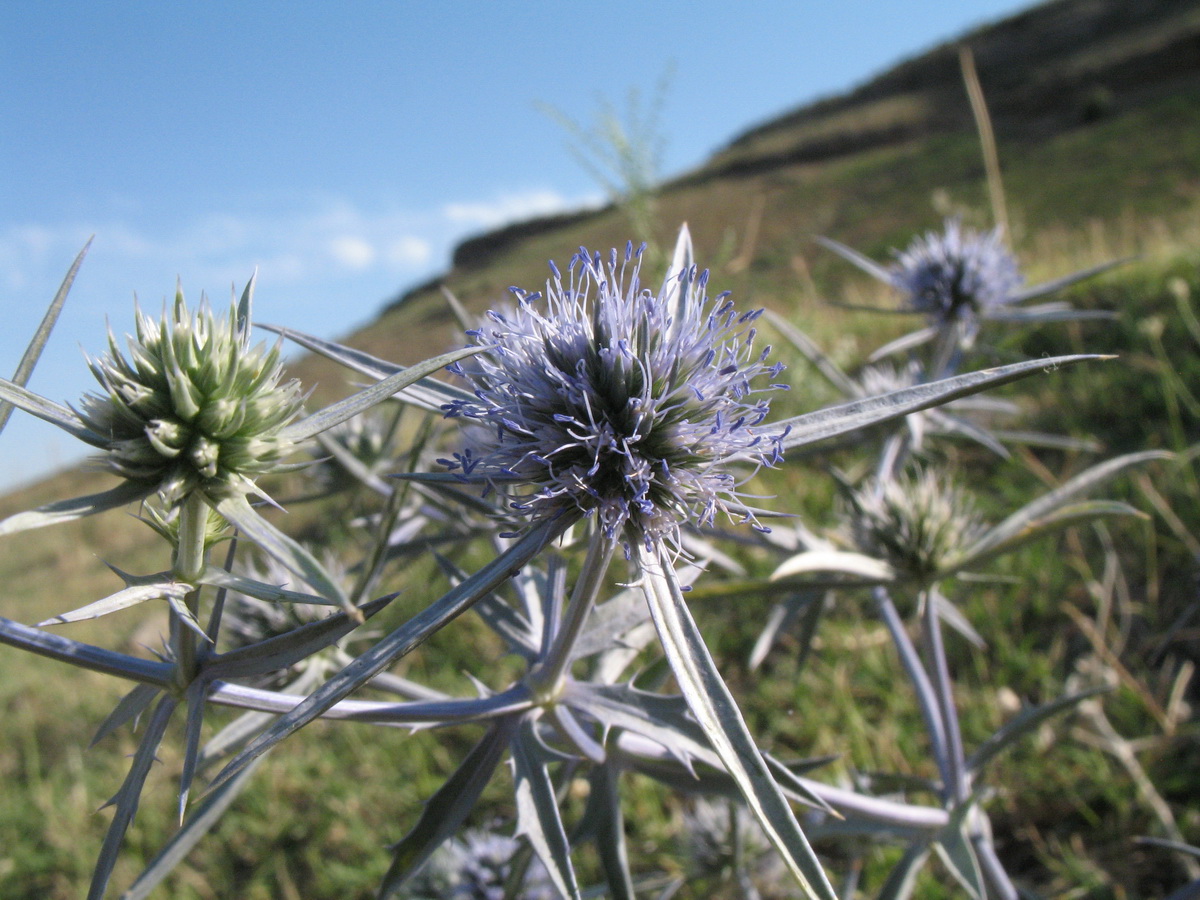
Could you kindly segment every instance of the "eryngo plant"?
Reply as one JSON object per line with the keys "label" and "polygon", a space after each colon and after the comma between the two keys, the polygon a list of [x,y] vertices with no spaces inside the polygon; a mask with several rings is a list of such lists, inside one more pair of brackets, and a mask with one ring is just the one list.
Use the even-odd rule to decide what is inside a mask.
{"label": "eryngo plant", "polygon": [[1016,259],[1007,247],[1000,227],[984,233],[964,227],[958,218],[946,219],[942,232],[930,231],[916,237],[903,251],[895,251],[895,262],[884,266],[837,241],[821,236],[816,240],[902,295],[898,311],[923,315],[929,326],[876,350],[876,356],[902,349],[907,349],[938,336],[941,342],[932,364],[925,366],[928,373],[938,378],[948,373],[956,353],[974,345],[982,320],[1037,321],[1112,317],[1104,311],[1075,310],[1063,303],[1023,305],[1108,270],[1122,261],[1108,262],[1027,288]]}
{"label": "eryngo plant", "polygon": [[471,480],[484,480],[510,499],[513,510],[543,520],[570,508],[597,517],[609,537],[629,531],[648,543],[664,539],[678,546],[680,527],[686,523],[711,524],[718,511],[737,507],[739,480],[725,464],[738,457],[766,465],[780,460],[780,432],[761,427],[769,412],[768,395],[783,364],[767,364],[769,349],[755,351],[753,322],[762,311],[738,314],[726,293],[709,300],[705,291],[708,275],[690,268],[672,273],[658,294],[642,286],[639,277],[641,251],[629,244],[622,258],[614,250],[606,263],[583,248],[570,261],[566,283],[555,266],[544,296],[515,289],[516,309],[489,313],[489,321],[472,335],[482,352],[459,370],[471,384],[475,398],[448,404],[446,413],[479,421],[474,442],[446,464]]}

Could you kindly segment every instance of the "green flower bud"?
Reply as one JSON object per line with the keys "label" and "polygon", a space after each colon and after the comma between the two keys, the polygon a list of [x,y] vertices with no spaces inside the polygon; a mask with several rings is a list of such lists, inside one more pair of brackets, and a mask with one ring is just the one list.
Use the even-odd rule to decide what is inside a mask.
{"label": "green flower bud", "polygon": [[101,460],[107,468],[128,480],[152,484],[168,510],[196,490],[215,498],[253,491],[256,477],[274,470],[293,448],[279,433],[300,412],[302,397],[297,381],[280,384],[282,373],[279,346],[251,345],[248,321],[239,321],[237,304],[232,305],[227,317],[218,319],[204,299],[193,315],[178,289],[172,310],[156,319],[137,310],[136,335],[127,338],[128,354],[123,354],[110,331],[108,353],[88,363],[104,393],[84,395],[79,412],[89,429],[110,439]]}

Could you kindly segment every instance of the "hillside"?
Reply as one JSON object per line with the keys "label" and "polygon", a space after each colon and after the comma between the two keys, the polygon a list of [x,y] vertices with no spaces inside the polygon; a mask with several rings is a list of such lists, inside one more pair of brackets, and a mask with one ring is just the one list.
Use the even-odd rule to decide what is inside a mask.
{"label": "hillside", "polygon": [[[973,32],[892,68],[849,92],[793,111],[741,133],[703,165],[665,183],[656,199],[657,233],[640,237],[665,244],[682,221],[689,221],[701,261],[713,267],[721,288],[779,310],[793,311],[817,290],[829,295],[855,273],[811,242],[814,234],[829,235],[878,257],[907,242],[914,231],[938,224],[946,213],[961,213],[980,226],[988,224],[981,152],[958,58],[959,45],[971,48],[993,120],[1016,248],[1037,263],[1039,240],[1091,233],[1093,256],[1109,250],[1104,241],[1128,242],[1130,219],[1152,219],[1169,229],[1191,220],[1200,194],[1200,6],[1196,0],[1149,0],[1137,3],[1096,0],[1058,0]],[[350,342],[397,362],[414,362],[438,339],[447,347],[460,340],[440,293],[446,286],[475,313],[502,299],[511,283],[534,288],[545,278],[545,259],[565,260],[576,246],[619,247],[633,236],[620,209],[599,210],[520,222],[467,240],[458,247],[445,276],[399,295],[374,323],[353,335]],[[297,370],[325,382],[336,370],[305,362]]]}

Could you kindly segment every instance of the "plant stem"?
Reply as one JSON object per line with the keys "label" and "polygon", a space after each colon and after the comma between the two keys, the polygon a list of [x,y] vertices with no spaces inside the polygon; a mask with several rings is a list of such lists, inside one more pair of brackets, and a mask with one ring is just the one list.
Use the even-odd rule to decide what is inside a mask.
{"label": "plant stem", "polygon": [[921,592],[924,609],[924,635],[932,673],[933,687],[937,700],[945,736],[949,768],[949,778],[946,787],[949,798],[956,802],[964,802],[971,791],[966,770],[959,724],[942,636],[940,620],[937,614],[937,592],[934,587]]}
{"label": "plant stem", "polygon": [[529,684],[536,697],[549,699],[558,695],[571,661],[571,654],[594,603],[619,541],[617,537],[608,537],[603,528],[595,528],[587,554],[573,592],[553,642],[542,663],[530,673]]}
{"label": "plant stem", "polygon": [[[199,579],[205,567],[205,541],[207,526],[207,506],[199,494],[193,492],[184,502],[180,514],[177,545],[172,572],[173,577],[180,582],[192,583]],[[180,689],[185,688],[194,679],[197,669],[196,634],[185,622],[181,621],[178,612],[170,610],[170,637],[177,664],[177,684]],[[199,609],[200,588],[196,587],[185,596],[184,601],[190,613],[195,617]]]}
{"label": "plant stem", "polygon": [[943,792],[948,794],[952,781],[951,755],[949,751],[943,717],[939,709],[938,696],[922,664],[918,653],[910,638],[892,599],[884,587],[875,587],[874,595],[878,609],[888,629],[906,672],[913,684],[926,726],[933,752],[943,784]]}

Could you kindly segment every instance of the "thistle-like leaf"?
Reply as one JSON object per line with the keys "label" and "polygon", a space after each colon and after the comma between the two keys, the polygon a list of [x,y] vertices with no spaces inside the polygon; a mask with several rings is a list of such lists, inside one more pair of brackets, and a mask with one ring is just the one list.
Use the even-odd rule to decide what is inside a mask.
{"label": "thistle-like leaf", "polygon": [[232,776],[242,766],[314,719],[428,638],[432,634],[462,613],[539,553],[573,523],[573,518],[566,516],[556,520],[547,520],[532,526],[525,535],[504,553],[363,653],[315,692],[278,720],[272,727],[248,744],[213,781],[214,787]]}
{"label": "thistle-like leaf", "polygon": [[[71,265],[20,361],[11,381],[18,386],[25,386],[35,367],[57,321],[77,273],[91,245],[93,238],[89,238]],[[8,401],[0,401],[0,433],[4,429],[10,417],[13,407]]]}
{"label": "thistle-like leaf", "polygon": [[[956,568],[975,564],[980,560],[1015,545],[1034,532],[1040,533],[1046,527],[1054,527],[1054,514],[1075,498],[1097,487],[1126,469],[1151,461],[1171,458],[1174,454],[1164,451],[1143,451],[1114,458],[1093,466],[1013,513],[1000,523],[987,531],[971,546],[964,551],[956,564]],[[1122,504],[1102,506],[1079,506],[1078,515],[1067,516],[1073,518],[1112,514],[1128,513],[1130,509]]]}
{"label": "thistle-like leaf", "polygon": [[154,493],[154,488],[131,481],[123,481],[114,488],[95,494],[54,502],[35,509],[15,514],[0,522],[0,536],[71,521],[144,500]]}
{"label": "thistle-like leaf", "polygon": [[1049,719],[1076,706],[1081,702],[1109,690],[1106,685],[1059,698],[1053,701],[1023,710],[984,741],[966,761],[968,772],[977,773],[993,759],[1016,741],[1034,731]]}
{"label": "thistle-like leaf", "polygon": [[916,886],[916,881],[930,854],[930,847],[925,842],[911,844],[893,868],[876,900],[911,900]]}
{"label": "thistle-like leaf", "polygon": [[28,390],[22,386],[6,379],[0,378],[0,400],[8,403],[58,427],[82,441],[97,448],[104,448],[107,443],[106,439],[92,431],[74,411]]}
{"label": "thistle-like leaf", "polygon": [[611,762],[593,767],[589,779],[590,789],[586,808],[574,839],[586,834],[594,840],[610,896],[615,900],[636,900],[630,868],[623,816],[618,788],[620,770]]}
{"label": "thistle-like leaf", "polygon": [[833,239],[818,235],[813,238],[823,246],[841,256],[866,273],[891,286],[894,282],[893,274],[888,270],[856,250]]}
{"label": "thistle-like leaf", "polygon": [[[521,614],[494,592],[489,592],[477,601],[473,609],[493,631],[505,641],[508,651],[519,655],[530,661],[536,660],[540,641],[529,621]],[[441,554],[434,554],[436,562],[453,583],[461,583],[469,576]]]}
{"label": "thistle-like leaf", "polygon": [[286,669],[333,645],[359,626],[359,619],[367,620],[388,605],[398,594],[391,594],[372,601],[357,608],[358,615],[352,617],[344,612],[339,612],[293,630],[220,655],[206,664],[204,674],[207,680],[251,677]]}
{"label": "thistle-like leaf", "polygon": [[283,429],[280,435],[282,439],[297,442],[303,441],[346,421],[390,398],[404,389],[446,366],[477,353],[479,348],[465,348],[445,353],[414,366],[409,367]]}
{"label": "thistle-like leaf", "polygon": [[1046,282],[1032,286],[1013,295],[1009,298],[1008,303],[1018,304],[1049,295],[1072,285],[1091,278],[1111,269],[1133,261],[1134,256],[1121,259],[1113,260]]}
{"label": "thistle-like leaf", "polygon": [[94,746],[123,725],[138,718],[158,695],[161,690],[156,686],[145,684],[138,684],[120,700],[118,704],[100,725],[90,743],[89,748]]}
{"label": "thistle-like leaf", "polygon": [[223,814],[246,786],[261,760],[251,763],[235,777],[220,788],[211,792],[194,809],[192,814],[178,831],[173,835],[125,893],[121,894],[121,900],[144,900],[173,871],[178,867],[201,839],[218,824]]}
{"label": "thistle-like leaf", "polygon": [[541,744],[533,717],[527,715],[521,721],[511,744],[511,755],[517,816],[517,834],[525,836],[544,865],[555,887],[563,897],[580,900],[580,894],[570,857],[570,848],[562,822],[555,790],[547,766],[554,758]]}
{"label": "thistle-like leaf", "polygon": [[[372,385],[284,429],[282,436],[293,441],[305,440],[347,420],[396,395],[402,395],[397,399],[406,399],[415,392],[420,399],[416,405],[428,408],[428,400],[441,394],[430,386],[435,383],[429,376],[445,367],[479,352],[478,348],[461,348],[437,356],[410,367],[394,367],[398,370]],[[417,391],[415,387],[420,382],[423,391]],[[286,332],[287,336],[294,337],[294,333]]]}
{"label": "thistle-like leaf", "polygon": [[230,572],[222,568],[209,565],[205,569],[196,583],[234,591],[246,596],[269,602],[306,604],[335,607],[339,605],[337,601],[325,596],[289,590]]}
{"label": "thistle-like leaf", "polygon": [[518,727],[517,717],[506,717],[494,721],[484,736],[467,755],[460,766],[426,802],[416,824],[393,848],[393,860],[379,890],[381,900],[395,894],[425,861],[449,838],[455,834],[474,807],[493,774]]}
{"label": "thistle-like leaf", "polygon": [[185,693],[187,711],[185,727],[184,758],[181,771],[178,804],[179,823],[183,823],[189,795],[196,770],[204,721],[206,684],[201,679],[195,679],[188,687]]}
{"label": "thistle-like leaf", "polygon": [[836,895],[783,794],[768,769],[706,647],[664,553],[652,553],[639,544],[636,552],[644,590],[670,666],[694,716],[743,794],[747,804],[782,857],[792,875],[810,897],[836,900]]}
{"label": "thistle-like leaf", "polygon": [[334,601],[353,617],[360,615],[341,587],[315,557],[301,545],[276,528],[253,509],[244,495],[232,495],[216,501],[213,506],[226,520],[235,526],[250,540],[289,570],[301,577],[307,584],[321,593],[329,600]]}
{"label": "thistle-like leaf", "polygon": [[177,703],[172,696],[162,696],[148,722],[147,728],[135,753],[128,773],[119,791],[106,805],[115,805],[115,811],[94,869],[87,900],[101,900],[105,892],[125,834],[136,813],[145,780],[155,759],[155,755]]}
{"label": "thistle-like leaf", "polygon": [[890,392],[879,396],[858,400],[776,422],[774,427],[791,429],[783,439],[783,449],[792,449],[890,420],[992,387],[1018,380],[1041,371],[1047,371],[1085,361],[1112,358],[1098,355],[1072,355],[1023,362],[992,369],[986,369]]}
{"label": "thistle-like leaf", "polygon": [[803,666],[811,649],[812,641],[824,607],[822,600],[825,592],[805,590],[786,597],[770,609],[767,622],[755,643],[748,658],[747,665],[752,671],[757,669],[768,655],[779,635],[789,628],[802,613],[803,621],[800,634],[797,638],[800,650],[796,664],[798,668]]}
{"label": "thistle-like leaf", "polygon": [[721,769],[720,757],[715,754],[700,727],[688,714],[689,708],[683,697],[661,695],[641,690],[630,685],[605,685],[570,681],[565,686],[562,700],[600,722],[607,728],[616,728],[643,736],[658,743],[694,776],[693,762],[697,760]]}
{"label": "thistle-like leaf", "polygon": [[987,900],[988,895],[979,861],[968,832],[968,819],[977,812],[972,804],[963,804],[953,812],[950,824],[941,833],[933,846],[939,857],[962,887],[973,900]]}
{"label": "thistle-like leaf", "polygon": [[[390,377],[405,370],[403,366],[380,359],[363,351],[290,329],[277,326],[261,324],[257,326],[275,332],[307,349],[369,377],[379,379]],[[444,404],[465,398],[469,399],[471,395],[462,389],[430,378],[426,378],[404,389],[399,399],[431,412],[440,413]]]}
{"label": "thistle-like leaf", "polygon": [[169,581],[162,583],[132,586],[72,611],[57,615],[38,623],[38,627],[82,621],[96,618],[152,600],[164,599],[180,601],[193,589],[192,585],[180,582]]}

